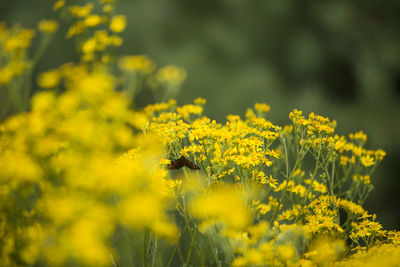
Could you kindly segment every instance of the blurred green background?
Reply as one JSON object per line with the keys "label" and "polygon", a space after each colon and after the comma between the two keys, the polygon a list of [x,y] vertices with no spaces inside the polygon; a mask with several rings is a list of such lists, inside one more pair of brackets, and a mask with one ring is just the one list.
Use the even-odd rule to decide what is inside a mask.
{"label": "blurred green background", "polygon": [[[400,180],[400,0],[377,1],[373,0],[322,1],[242,0],[120,0],[116,12],[127,16],[128,26],[123,34],[124,42],[117,54],[147,54],[162,66],[169,64],[175,64],[187,69],[188,77],[178,98],[179,104],[185,104],[200,96],[207,99],[206,114],[222,122],[228,113],[242,114],[256,102],[265,102],[271,105],[270,120],[280,124],[289,123],[288,114],[294,108],[302,109],[305,113],[314,112],[338,121],[337,133],[346,134],[362,129],[369,135],[368,148],[382,148],[387,151],[387,156],[372,178],[376,188],[367,199],[366,208],[376,214],[386,229],[400,229]],[[34,28],[41,18],[59,18],[51,9],[53,1],[45,0],[18,0],[10,1],[0,0],[0,21],[6,21],[9,25],[19,22],[25,27]],[[77,60],[73,41],[64,38],[68,24],[64,22],[38,67],[36,73],[53,68],[67,61]],[[151,96],[144,93],[137,100],[139,107],[152,102]],[[80,3],[85,1],[66,1]]]}

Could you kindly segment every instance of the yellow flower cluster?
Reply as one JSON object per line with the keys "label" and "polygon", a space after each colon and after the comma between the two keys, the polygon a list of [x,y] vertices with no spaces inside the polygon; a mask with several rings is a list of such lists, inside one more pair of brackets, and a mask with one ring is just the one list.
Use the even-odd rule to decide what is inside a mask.
{"label": "yellow flower cluster", "polygon": [[29,264],[44,260],[53,266],[62,266],[72,257],[84,264],[97,266],[108,265],[112,249],[108,241],[111,235],[115,233],[118,224],[138,230],[149,230],[153,233],[173,241],[177,238],[177,229],[165,211],[171,207],[169,203],[176,183],[167,180],[167,174],[159,164],[161,148],[153,143],[158,138],[136,134],[137,122],[133,120],[141,115],[127,109],[128,103],[125,98],[113,90],[114,78],[104,71],[89,71],[83,66],[69,64],[61,67],[63,80],[68,90],[59,96],[52,92],[39,93],[32,99],[32,111],[9,118],[1,125],[0,148],[1,214],[1,238],[8,247],[1,247],[2,255],[1,262],[11,264],[14,259]]}
{"label": "yellow flower cluster", "polygon": [[[123,32],[126,26],[126,17],[123,15],[113,15],[114,5],[114,1],[101,1],[99,8],[94,3],[88,3],[84,5],[74,5],[70,6],[66,5],[65,1],[57,1],[52,8],[55,10],[64,10],[76,21],[69,29],[67,33],[67,38],[69,38],[86,35],[85,37],[80,39],[80,50],[82,53],[82,60],[86,62],[93,62],[97,56],[104,63],[109,63],[111,60],[111,55],[109,50],[113,47],[121,46],[123,41],[122,38],[115,34]],[[96,13],[97,9],[102,9],[100,13]]]}
{"label": "yellow flower cluster", "polygon": [[47,33],[51,33],[55,32],[58,28],[58,23],[56,21],[52,20],[41,20],[38,25],[38,30]]}
{"label": "yellow flower cluster", "polygon": [[144,55],[139,55],[135,56],[125,56],[120,58],[118,62],[118,65],[121,70],[138,72],[144,74],[148,74],[154,71],[156,66],[155,62],[148,57]]}
{"label": "yellow flower cluster", "polygon": [[27,50],[30,46],[34,35],[34,31],[29,29],[23,29],[17,26],[17,27],[8,28],[5,23],[0,23],[0,59],[1,57],[0,66],[0,85],[5,85],[9,83],[13,78],[19,76],[24,73],[29,64],[29,61],[27,57]]}
{"label": "yellow flower cluster", "polygon": [[[248,109],[244,122],[238,115],[229,115],[225,126],[201,115],[202,109],[202,101],[196,100],[194,105],[175,107],[176,103],[165,103],[149,106],[146,110],[154,116],[148,130],[163,137],[166,154],[176,158],[182,156],[191,159],[203,169],[207,177],[206,188],[219,184],[234,183],[247,192],[251,187],[253,193],[247,201],[251,200],[252,217],[273,224],[297,225],[301,223],[308,239],[310,235],[336,235],[337,248],[340,252],[327,252],[321,242],[303,258],[297,253],[290,252],[294,246],[281,248],[275,244],[278,232],[267,245],[275,251],[285,251],[285,260],[316,263],[332,262],[340,258],[345,250],[343,240],[349,238],[353,241],[351,248],[358,249],[363,246],[371,246],[382,241],[387,234],[376,220],[368,220],[369,215],[361,206],[371,189],[370,175],[372,171],[369,165],[363,164],[363,155],[374,156],[373,166],[386,155],[382,150],[367,150],[354,143],[334,134],[336,122],[312,113],[306,119],[299,110],[294,110],[290,115],[294,125],[282,128],[274,125],[264,118],[256,116],[254,110]],[[195,217],[199,217],[199,212],[207,215],[204,222],[209,226],[208,220],[218,218],[227,226],[234,222],[233,216],[241,213],[231,210],[229,215],[223,212],[226,208],[223,200],[214,200],[212,206],[208,198],[200,197],[196,202]],[[254,247],[254,240],[246,245],[246,253],[242,251],[242,256],[234,260],[234,265],[241,266],[256,264],[272,264],[269,259],[264,259],[266,245]],[[305,157],[313,159],[315,165],[309,179],[304,178],[305,172],[298,168]],[[238,249],[236,237],[242,235],[240,231],[235,234],[223,232],[222,236],[228,239],[233,249]],[[365,134],[361,132],[350,136],[351,140],[365,140]],[[261,111],[267,112],[267,105],[257,104],[255,108],[262,115]],[[273,259],[277,265],[283,264],[282,257],[274,253]],[[349,151],[354,159],[343,164],[343,158],[347,156]],[[287,147],[295,147],[291,163]],[[345,223],[341,222],[339,209],[345,210]],[[280,168],[285,168],[287,173],[283,175]],[[349,199],[336,197],[345,194]],[[207,233],[215,238],[216,232]],[[275,144],[278,139],[282,141],[280,145]],[[253,189],[255,184],[259,184],[257,190]],[[268,202],[261,202],[267,196]],[[201,212],[203,206],[208,209]],[[228,194],[225,199],[230,199]],[[325,256],[321,254],[324,250]]]}

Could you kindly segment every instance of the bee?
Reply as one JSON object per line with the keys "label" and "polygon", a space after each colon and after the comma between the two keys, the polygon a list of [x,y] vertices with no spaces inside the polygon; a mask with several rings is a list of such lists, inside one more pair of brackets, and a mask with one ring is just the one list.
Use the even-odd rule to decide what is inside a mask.
{"label": "bee", "polygon": [[181,157],[177,159],[172,161],[168,166],[167,164],[167,169],[179,169],[183,167],[187,167],[193,170],[199,170],[200,168],[194,163],[190,161],[183,156],[181,156]]}

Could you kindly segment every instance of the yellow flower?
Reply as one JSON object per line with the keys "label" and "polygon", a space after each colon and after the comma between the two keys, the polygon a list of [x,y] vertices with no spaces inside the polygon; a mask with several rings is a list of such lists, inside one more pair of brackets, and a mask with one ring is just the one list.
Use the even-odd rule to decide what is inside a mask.
{"label": "yellow flower", "polygon": [[316,181],[314,181],[312,187],[313,185],[314,190],[323,194],[327,192],[327,190],[325,185],[320,183]]}
{"label": "yellow flower", "polygon": [[255,110],[260,112],[263,113],[268,113],[270,109],[270,106],[264,103],[256,103],[254,106],[254,108]]}
{"label": "yellow flower", "polygon": [[97,42],[95,38],[89,38],[89,39],[85,41],[82,45],[82,51],[86,54],[90,54],[95,52],[97,46]]}
{"label": "yellow flower", "polygon": [[312,259],[312,261],[318,264],[325,264],[332,263],[342,255],[346,250],[344,241],[339,239],[334,239],[326,237],[322,237],[313,241],[310,247],[310,251],[306,253],[306,258]]}
{"label": "yellow flower", "polygon": [[366,167],[369,167],[375,164],[375,162],[374,158],[369,155],[365,155],[360,158],[360,162]]}
{"label": "yellow flower", "polygon": [[120,37],[115,35],[111,35],[113,36],[110,36],[110,44],[114,46],[121,46],[123,42],[123,39]]}
{"label": "yellow flower", "polygon": [[198,97],[200,98],[196,98],[194,101],[194,104],[199,105],[205,105],[206,103],[206,99],[202,98]]}
{"label": "yellow flower", "polygon": [[227,228],[239,229],[246,225],[250,219],[250,215],[243,198],[235,188],[226,187],[222,187],[199,196],[191,204],[190,210],[193,216],[205,220],[203,225],[207,225],[218,222],[223,223]]}
{"label": "yellow flower", "polygon": [[80,18],[88,16],[91,12],[94,6],[92,3],[89,3],[84,6],[79,6],[77,5],[71,6],[69,11],[71,15],[76,17]]}
{"label": "yellow flower", "polygon": [[111,4],[107,4],[103,6],[102,11],[105,13],[111,13],[113,10],[113,6]]}
{"label": "yellow flower", "polygon": [[165,158],[161,159],[160,160],[160,164],[163,165],[167,165],[171,163],[172,162],[168,159],[163,159]]}
{"label": "yellow flower", "polygon": [[160,82],[164,83],[179,84],[185,80],[186,76],[187,75],[185,70],[176,66],[172,65],[168,65],[160,69],[156,75],[156,79]]}
{"label": "yellow flower", "polygon": [[34,35],[34,31],[29,29],[22,29],[16,28],[15,30],[11,31],[11,32],[8,37],[4,40],[3,47],[4,51],[8,52],[12,52],[17,50],[24,49],[28,48],[31,44],[32,39]]}
{"label": "yellow flower", "polygon": [[386,156],[386,152],[380,149],[379,149],[375,151],[375,156],[377,161],[379,161],[384,160],[382,159]]}
{"label": "yellow flower", "polygon": [[57,70],[52,70],[50,71],[44,72],[39,75],[38,80],[38,85],[43,88],[52,88],[56,87],[59,83],[61,78],[60,76],[60,72]]}
{"label": "yellow flower", "polygon": [[126,17],[123,15],[117,15],[113,17],[110,23],[110,28],[113,32],[117,32],[117,33],[121,32],[125,29],[126,25]]}
{"label": "yellow flower", "polygon": [[65,5],[65,1],[63,0],[58,0],[53,6],[53,10],[56,11],[58,10]]}
{"label": "yellow flower", "polygon": [[41,20],[38,25],[38,27],[39,31],[47,33],[52,33],[56,31],[58,27],[58,23],[56,21],[52,20]]}
{"label": "yellow flower", "polygon": [[90,15],[85,18],[84,22],[87,27],[94,27],[98,25],[102,22],[102,18],[99,15],[93,14],[94,15]]}
{"label": "yellow flower", "polygon": [[257,211],[258,210],[260,214],[264,215],[271,210],[271,205],[261,204],[260,203],[257,207]]}
{"label": "yellow flower", "polygon": [[136,56],[124,56],[120,58],[118,62],[118,66],[121,70],[130,71],[136,71],[140,73],[147,74],[153,72],[156,66],[155,62],[148,57],[144,55],[138,55]]}
{"label": "yellow flower", "polygon": [[349,134],[349,138],[355,140],[361,140],[362,142],[366,142],[367,140],[367,136],[363,131],[359,131],[359,132]]}

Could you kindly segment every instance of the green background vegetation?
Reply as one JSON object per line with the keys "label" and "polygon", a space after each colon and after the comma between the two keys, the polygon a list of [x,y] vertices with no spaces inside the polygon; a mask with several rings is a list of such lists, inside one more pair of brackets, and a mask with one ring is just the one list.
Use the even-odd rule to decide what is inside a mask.
{"label": "green background vegetation", "polygon": [[[265,102],[272,106],[269,119],[276,123],[289,123],[288,114],[294,108],[302,109],[306,114],[312,112],[338,120],[337,132],[343,134],[363,129],[368,135],[370,148],[383,148],[388,154],[371,179],[375,187],[367,201],[366,208],[372,213],[376,213],[386,229],[400,229],[400,215],[397,211],[400,204],[400,183],[398,179],[400,169],[400,2],[396,0],[377,1],[371,0],[334,1],[230,0],[124,0],[120,0],[116,11],[127,16],[128,26],[123,34],[124,42],[117,54],[146,54],[161,65],[174,64],[187,69],[188,77],[178,98],[178,103],[185,104],[200,96],[207,99],[205,114],[221,121],[230,113],[244,114],[247,107],[251,107],[255,102]],[[53,2],[48,0],[14,1],[0,0],[0,20],[10,24],[20,23],[25,27],[34,28],[41,18],[59,18],[51,9]],[[66,62],[77,60],[73,41],[64,38],[68,22],[62,21],[60,29],[36,70],[36,74]],[[154,101],[148,91],[144,91],[136,100],[138,106],[143,106]],[[67,1],[81,3],[85,1]]]}

